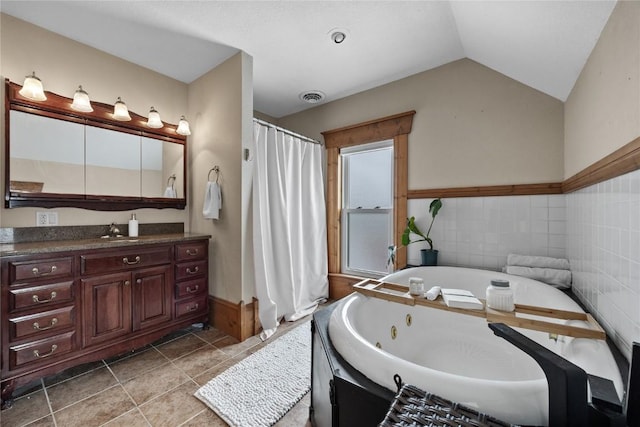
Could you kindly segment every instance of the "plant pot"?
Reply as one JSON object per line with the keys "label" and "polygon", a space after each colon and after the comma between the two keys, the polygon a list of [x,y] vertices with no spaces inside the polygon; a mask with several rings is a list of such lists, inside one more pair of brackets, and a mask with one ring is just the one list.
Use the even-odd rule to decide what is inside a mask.
{"label": "plant pot", "polygon": [[425,249],[421,249],[421,258],[422,262],[421,265],[424,266],[436,266],[437,264],[438,250]]}

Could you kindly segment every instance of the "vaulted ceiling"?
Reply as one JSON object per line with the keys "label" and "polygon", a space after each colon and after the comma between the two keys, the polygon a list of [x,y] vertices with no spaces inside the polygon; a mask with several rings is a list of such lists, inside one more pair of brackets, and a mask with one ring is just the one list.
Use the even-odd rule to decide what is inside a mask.
{"label": "vaulted ceiling", "polygon": [[[506,1],[143,1],[23,1],[1,0],[1,11],[189,84],[242,49],[254,58],[254,108],[273,117],[281,117],[314,106],[301,100],[300,93],[321,90],[326,96],[325,103],[466,57],[563,101],[567,98],[615,5],[615,1],[510,0]],[[330,36],[337,29],[345,33],[346,39],[339,45]]]}

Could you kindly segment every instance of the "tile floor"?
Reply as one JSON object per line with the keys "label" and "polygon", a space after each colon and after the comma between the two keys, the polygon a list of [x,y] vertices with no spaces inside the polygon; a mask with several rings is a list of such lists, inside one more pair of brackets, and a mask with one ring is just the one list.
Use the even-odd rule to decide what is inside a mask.
{"label": "tile floor", "polygon": [[[218,374],[309,318],[305,318],[296,322],[283,324],[274,337],[263,344],[257,335],[241,342],[213,328],[206,330],[183,330],[175,332],[144,348],[118,357],[76,367],[35,382],[19,390],[12,408],[0,412],[0,425],[4,427],[25,426],[83,427],[100,426],[152,427],[201,426],[226,426],[225,422],[192,395],[196,390]],[[311,427],[308,419],[309,393],[277,423],[277,427]]]}

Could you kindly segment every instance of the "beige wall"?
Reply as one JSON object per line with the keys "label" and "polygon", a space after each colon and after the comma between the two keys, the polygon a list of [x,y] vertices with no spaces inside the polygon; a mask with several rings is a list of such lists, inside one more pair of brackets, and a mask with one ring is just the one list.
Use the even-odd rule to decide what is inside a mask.
{"label": "beige wall", "polygon": [[[187,85],[183,83],[118,58],[7,15],[0,13],[0,76],[22,85],[25,76],[33,70],[42,79],[45,89],[70,98],[79,84],[89,93],[92,100],[112,104],[119,95],[131,110],[145,117],[152,105],[159,111],[164,121],[176,124],[181,116],[187,112]],[[114,221],[124,224],[130,216],[130,212],[100,212],[71,208],[57,208],[60,225],[108,224]],[[43,209],[31,208],[20,208],[8,209],[0,208],[0,227],[35,226],[35,212]],[[186,222],[189,210],[165,209],[139,209],[137,213],[140,223],[173,222]],[[4,190],[4,150],[0,150],[1,186]],[[0,122],[2,144],[4,144],[4,101]],[[4,83],[0,93],[4,100]]]}
{"label": "beige wall", "polygon": [[[242,177],[243,115],[242,111],[243,89],[243,67],[247,66],[246,54],[239,53],[190,84],[188,92],[190,121],[192,133],[190,141],[191,146],[188,167],[190,171],[189,186],[192,205],[190,219],[191,231],[211,234],[210,251],[209,294],[233,302],[239,302],[242,298],[242,215],[241,211]],[[204,219],[202,212],[208,172],[216,165],[220,168],[219,183],[222,189],[223,203],[219,220]],[[247,113],[251,115],[252,108]],[[212,172],[212,179],[216,176]]]}
{"label": "beige wall", "polygon": [[463,59],[404,79],[299,113],[279,119],[280,125],[313,138],[321,138],[320,132],[411,110],[416,110],[412,131],[409,137],[409,189],[419,189],[486,185],[540,183],[561,181],[563,177],[563,103],[468,59]]}
{"label": "beige wall", "polygon": [[580,75],[565,105],[565,179],[570,177],[619,148],[640,136],[640,2],[620,1],[616,6],[595,47]]}

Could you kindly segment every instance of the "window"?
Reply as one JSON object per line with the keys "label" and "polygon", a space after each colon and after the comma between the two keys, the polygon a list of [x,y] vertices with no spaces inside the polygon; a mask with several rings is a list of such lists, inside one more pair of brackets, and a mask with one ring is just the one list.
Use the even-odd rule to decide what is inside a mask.
{"label": "window", "polygon": [[340,154],[342,166],[342,211],[341,215],[342,231],[342,273],[374,277],[379,277],[387,273],[388,246],[393,245],[394,161],[393,139],[380,142],[365,144],[341,149]]}

